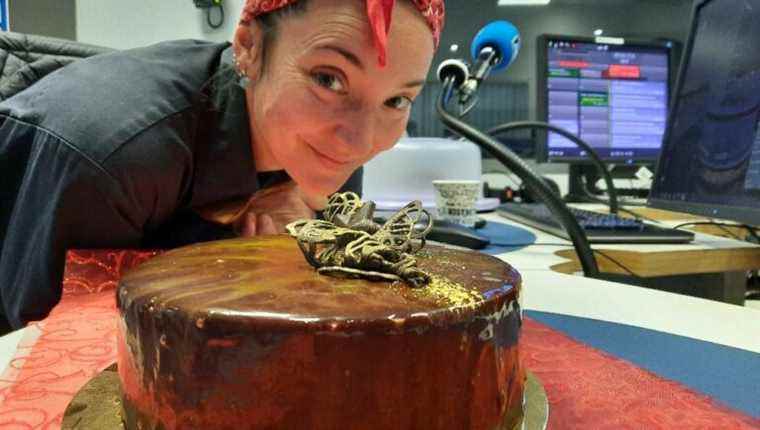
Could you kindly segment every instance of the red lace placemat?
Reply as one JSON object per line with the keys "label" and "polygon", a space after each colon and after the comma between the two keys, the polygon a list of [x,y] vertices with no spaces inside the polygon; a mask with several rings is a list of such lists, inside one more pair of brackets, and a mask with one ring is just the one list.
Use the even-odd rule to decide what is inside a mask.
{"label": "red lace placemat", "polygon": [[[95,375],[115,361],[115,324],[114,287],[122,272],[156,254],[149,252],[120,251],[70,252],[65,278],[64,297],[46,320],[31,325],[27,330],[14,358],[0,379],[0,429],[59,429],[64,410],[77,390]],[[550,403],[550,428],[643,429],[701,428],[706,429],[760,429],[760,421],[718,404],[707,397],[572,339],[559,332],[527,318],[522,329],[521,347],[524,363],[544,384]]]}
{"label": "red lace placemat", "polygon": [[32,324],[27,328],[14,357],[0,379],[0,429],[58,429],[66,407],[77,391],[90,379],[115,361],[115,286],[122,273],[153,256],[156,252],[122,251],[82,251],[68,253],[62,300],[45,320]]}

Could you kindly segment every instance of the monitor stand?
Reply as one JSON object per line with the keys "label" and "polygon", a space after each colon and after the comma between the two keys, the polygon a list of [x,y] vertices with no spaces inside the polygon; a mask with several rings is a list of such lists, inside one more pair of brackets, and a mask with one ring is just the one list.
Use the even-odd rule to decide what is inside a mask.
{"label": "monitor stand", "polygon": [[589,201],[589,191],[585,184],[594,184],[595,180],[594,178],[599,176],[596,166],[584,164],[570,164],[569,169],[569,176],[568,193],[565,197],[565,201],[571,203],[581,203]]}
{"label": "monitor stand", "polygon": [[[592,201],[596,198],[604,198],[604,191],[597,188],[595,184],[601,177],[596,166],[589,164],[570,164],[569,169],[569,182],[568,193],[564,200],[573,203],[579,203]],[[611,172],[613,179],[632,179],[636,178],[636,172],[642,167],[639,165],[616,165]],[[643,189],[617,188],[618,196],[623,196],[639,198],[647,198],[649,191],[648,189]]]}

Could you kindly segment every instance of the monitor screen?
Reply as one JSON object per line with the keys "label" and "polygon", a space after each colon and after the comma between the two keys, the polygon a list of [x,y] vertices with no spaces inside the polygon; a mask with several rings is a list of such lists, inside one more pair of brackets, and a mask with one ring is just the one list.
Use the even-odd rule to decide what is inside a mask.
{"label": "monitor screen", "polygon": [[661,157],[649,202],[654,206],[673,209],[753,224],[760,224],[760,48],[760,0],[713,0],[696,2],[691,33],[678,81]]}
{"label": "monitor screen", "polygon": [[[538,119],[563,128],[580,137],[593,148],[603,160],[613,163],[653,162],[659,154],[667,117],[669,97],[671,42],[640,42],[611,38],[571,38],[564,36],[543,35],[538,38]],[[543,161],[573,162],[587,160],[585,152],[569,140],[555,133],[550,133],[539,141]]]}

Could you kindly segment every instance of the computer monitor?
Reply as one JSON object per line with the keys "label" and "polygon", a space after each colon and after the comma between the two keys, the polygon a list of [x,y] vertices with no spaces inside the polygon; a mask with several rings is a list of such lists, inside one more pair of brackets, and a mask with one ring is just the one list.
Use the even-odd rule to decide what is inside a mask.
{"label": "computer monitor", "polygon": [[[540,35],[537,44],[537,119],[563,128],[579,136],[593,148],[602,160],[613,164],[654,163],[659,155],[667,117],[671,76],[671,55],[673,44],[668,41],[639,41],[617,38],[589,38],[554,35]],[[555,133],[542,133],[538,137],[538,161],[579,163],[590,162],[583,150],[569,140]]]}
{"label": "computer monitor", "polygon": [[699,0],[695,2],[690,35],[680,69],[661,155],[650,196],[649,204],[654,207],[732,220],[753,225],[760,225],[760,49],[760,0]]}

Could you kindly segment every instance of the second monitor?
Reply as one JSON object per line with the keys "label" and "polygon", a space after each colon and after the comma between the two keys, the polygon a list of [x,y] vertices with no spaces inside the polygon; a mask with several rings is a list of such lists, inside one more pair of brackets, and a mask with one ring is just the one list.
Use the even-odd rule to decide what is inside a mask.
{"label": "second monitor", "polygon": [[[577,135],[589,144],[604,161],[614,164],[651,163],[656,161],[661,147],[668,111],[671,76],[671,42],[647,42],[610,38],[588,38],[553,35],[543,35],[538,38],[537,67],[537,119],[563,128]],[[561,136],[551,133],[540,137],[537,154],[539,161],[581,163],[588,161],[586,154],[572,142]]]}

